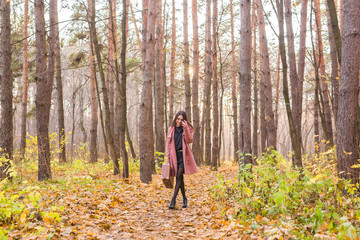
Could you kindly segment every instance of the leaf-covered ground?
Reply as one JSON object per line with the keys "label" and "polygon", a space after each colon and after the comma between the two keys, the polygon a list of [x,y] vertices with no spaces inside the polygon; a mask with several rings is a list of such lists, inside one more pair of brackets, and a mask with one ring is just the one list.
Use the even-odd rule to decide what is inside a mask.
{"label": "leaf-covered ground", "polygon": [[[176,208],[172,210],[167,209],[173,193],[173,189],[166,189],[162,183],[160,175],[153,175],[153,182],[149,184],[140,183],[138,175],[133,174],[129,180],[124,180],[110,174],[106,175],[97,173],[80,175],[75,176],[62,174],[50,182],[42,183],[30,180],[24,181],[13,187],[8,186],[4,192],[8,196],[12,195],[16,201],[22,201],[25,207],[18,216],[14,215],[11,221],[1,227],[8,232],[9,239],[56,239],[60,238],[75,239],[187,239],[191,238],[210,239],[240,238],[235,222],[224,220],[220,211],[210,195],[209,188],[217,179],[217,172],[212,172],[207,168],[203,168],[197,174],[185,176],[186,192],[188,200],[188,205],[187,209],[182,209],[182,195],[178,195]],[[224,176],[231,178],[236,175],[236,167],[219,169]],[[26,195],[29,191],[23,190],[30,188],[30,192],[40,193],[39,197]]]}

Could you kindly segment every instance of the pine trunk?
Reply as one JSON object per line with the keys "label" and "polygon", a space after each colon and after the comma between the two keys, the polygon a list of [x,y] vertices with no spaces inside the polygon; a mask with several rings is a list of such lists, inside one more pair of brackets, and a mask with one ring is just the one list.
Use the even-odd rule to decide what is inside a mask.
{"label": "pine trunk", "polygon": [[190,80],[189,67],[190,63],[189,56],[189,52],[188,29],[188,2],[187,0],[183,0],[183,4],[184,24],[183,23],[184,31],[184,70],[185,90],[185,110],[187,114],[188,119],[190,122],[192,118],[191,109],[191,89]]}
{"label": "pine trunk", "polygon": [[243,164],[252,164],[251,137],[251,16],[250,12],[251,6],[251,0],[241,0],[240,3],[241,22],[240,35],[240,43],[241,41],[240,50],[240,117],[241,115],[240,122],[242,133],[243,144],[243,151],[244,157]]}
{"label": "pine trunk", "polygon": [[340,178],[350,179],[354,185],[359,183],[359,168],[352,168],[353,165],[358,164],[359,152],[358,144],[359,140],[357,124],[358,110],[358,99],[360,56],[360,1],[356,0],[345,0],[343,7],[344,11],[343,22],[343,35],[342,56],[341,75],[339,94],[339,101],[338,120],[337,125],[338,129],[337,148],[337,159],[338,173]]}
{"label": "pine trunk", "polygon": [[217,10],[217,0],[213,0],[213,25],[212,23],[213,29],[212,45],[213,61],[213,98],[213,118],[212,147],[212,157],[211,166],[212,170],[217,170],[217,164],[219,156],[219,112],[218,93],[218,89],[217,66]]}
{"label": "pine trunk", "polygon": [[257,132],[258,126],[258,93],[257,64],[257,38],[256,34],[257,30],[256,16],[255,12],[257,5],[256,1],[253,2],[252,11],[252,18],[253,44],[252,48],[253,52],[253,83],[253,90],[254,108],[253,121],[252,142],[252,153],[253,157],[257,157],[258,155],[258,134],[257,136],[258,130]]}
{"label": "pine trunk", "polygon": [[175,63],[176,43],[176,23],[175,14],[176,16],[175,7],[175,0],[173,0],[172,3],[172,34],[171,53],[171,64],[170,69],[171,67],[170,80],[170,84],[169,103],[169,114],[168,119],[169,125],[170,125],[173,119],[175,113],[174,112],[174,95],[175,75]]}
{"label": "pine trunk", "polygon": [[155,36],[156,13],[157,5],[157,0],[150,0],[149,2],[147,31],[146,40],[145,51],[145,62],[143,74],[143,85],[141,101],[140,108],[140,129],[139,134],[140,142],[139,140],[140,154],[140,178],[142,182],[149,183],[152,179],[152,174],[154,167],[153,165],[154,161],[154,148],[153,131],[152,108],[152,87],[154,79]]}

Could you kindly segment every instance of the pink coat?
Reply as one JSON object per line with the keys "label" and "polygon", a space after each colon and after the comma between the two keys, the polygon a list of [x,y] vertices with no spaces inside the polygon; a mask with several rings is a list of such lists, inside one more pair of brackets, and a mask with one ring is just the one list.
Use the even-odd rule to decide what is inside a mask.
{"label": "pink coat", "polygon": [[[184,174],[192,174],[197,173],[197,168],[193,155],[192,151],[189,145],[187,145],[193,142],[193,129],[189,124],[186,129],[184,129],[182,141],[183,152],[184,170]],[[173,176],[176,176],[177,170],[177,160],[174,139],[175,126],[170,126],[168,131],[167,138],[167,145],[166,149],[167,163],[170,163],[172,170]]]}

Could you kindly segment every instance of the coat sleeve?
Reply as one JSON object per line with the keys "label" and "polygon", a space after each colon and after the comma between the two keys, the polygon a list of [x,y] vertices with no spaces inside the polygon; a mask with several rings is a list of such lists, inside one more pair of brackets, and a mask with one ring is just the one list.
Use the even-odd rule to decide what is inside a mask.
{"label": "coat sleeve", "polygon": [[190,126],[189,126],[184,130],[185,134],[185,140],[187,144],[189,144],[193,142],[193,128]]}
{"label": "coat sleeve", "polygon": [[166,163],[169,164],[170,164],[170,154],[169,139],[170,129],[169,127],[168,132],[166,138]]}

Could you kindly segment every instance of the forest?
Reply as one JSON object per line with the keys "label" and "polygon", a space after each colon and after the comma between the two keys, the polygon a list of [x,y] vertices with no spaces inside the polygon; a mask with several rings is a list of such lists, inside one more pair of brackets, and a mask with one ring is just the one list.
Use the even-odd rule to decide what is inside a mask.
{"label": "forest", "polygon": [[[360,239],[360,98],[360,0],[354,0],[133,0],[32,0],[0,0],[0,107],[0,239]],[[163,184],[162,167],[171,161],[170,144],[175,135],[175,161],[180,161],[177,153],[184,157],[184,165],[171,166],[182,189],[177,206],[171,207],[180,187],[177,183],[174,191]],[[177,150],[176,132],[184,130],[183,149]],[[186,111],[186,125],[177,125],[178,111]],[[188,175],[188,154],[193,158],[196,174]],[[185,203],[185,185],[188,198]]]}

